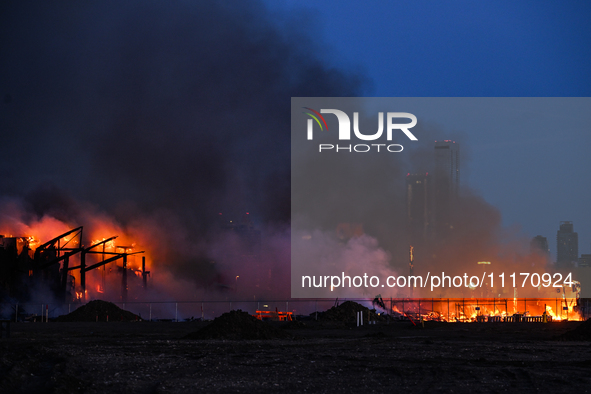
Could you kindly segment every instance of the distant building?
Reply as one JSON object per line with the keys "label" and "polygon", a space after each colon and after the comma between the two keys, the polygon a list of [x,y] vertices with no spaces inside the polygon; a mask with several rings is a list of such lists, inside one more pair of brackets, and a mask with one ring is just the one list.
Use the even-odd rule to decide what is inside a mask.
{"label": "distant building", "polygon": [[448,194],[457,196],[459,190],[460,176],[460,156],[459,143],[449,140],[435,141],[435,172],[434,174],[437,181],[443,183],[437,186],[445,186]]}
{"label": "distant building", "polygon": [[411,244],[424,241],[430,233],[433,221],[432,214],[432,178],[428,173],[422,174],[412,174],[408,173],[406,179],[406,210],[407,232],[409,235],[409,240]]}
{"label": "distant building", "polygon": [[569,221],[562,221],[560,224],[560,228],[557,233],[557,266],[562,267],[569,267],[578,262],[578,234],[573,231],[573,223]]}
{"label": "distant building", "polygon": [[590,267],[591,265],[591,254],[582,254],[580,258],[578,260],[578,266],[581,267]]}
{"label": "distant building", "polygon": [[460,177],[460,153],[459,144],[451,140],[446,140],[442,141],[436,141],[434,149],[435,155],[435,169],[433,175],[433,199],[434,228],[437,235],[443,235],[448,231],[453,228],[454,218],[459,191]]}
{"label": "distant building", "polygon": [[538,235],[531,240],[530,245],[530,249],[532,253],[538,253],[543,255],[547,257],[549,257],[550,252],[548,243],[547,238],[540,235]]}

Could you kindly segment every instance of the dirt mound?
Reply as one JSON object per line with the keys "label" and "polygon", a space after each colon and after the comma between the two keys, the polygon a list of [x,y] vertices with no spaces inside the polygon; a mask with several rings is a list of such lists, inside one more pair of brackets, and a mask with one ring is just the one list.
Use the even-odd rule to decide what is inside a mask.
{"label": "dirt mound", "polygon": [[286,323],[282,328],[285,329],[304,329],[309,327],[303,322],[294,320]]}
{"label": "dirt mound", "polygon": [[[352,301],[347,301],[337,306],[333,307],[326,311],[318,313],[318,320],[331,321],[354,322],[356,321],[357,312],[362,311],[363,313],[363,320],[367,323],[369,315],[369,320],[376,321],[382,321],[385,319],[374,311],[362,305]],[[316,316],[313,312],[310,316]]]}
{"label": "dirt mound", "polygon": [[97,315],[100,322],[111,321],[135,321],[140,320],[138,316],[128,311],[122,309],[110,302],[99,300],[93,300],[77,309],[69,314],[60,316],[55,320],[58,322],[93,322],[97,321]]}
{"label": "dirt mound", "polygon": [[584,321],[583,323],[573,330],[566,332],[557,338],[561,340],[572,341],[591,341],[591,319]]}
{"label": "dirt mound", "polygon": [[247,339],[262,339],[285,338],[291,337],[289,334],[282,330],[257,319],[246,312],[239,310],[233,310],[214,319],[212,323],[198,331],[187,335],[185,338],[190,339],[230,339],[234,340]]}

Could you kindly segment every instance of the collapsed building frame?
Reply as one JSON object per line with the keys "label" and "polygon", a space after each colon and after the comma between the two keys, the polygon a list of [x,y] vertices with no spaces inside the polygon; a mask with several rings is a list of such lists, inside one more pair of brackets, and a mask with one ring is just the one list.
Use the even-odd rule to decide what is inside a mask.
{"label": "collapsed building frame", "polygon": [[[121,297],[122,302],[127,301],[128,291],[128,256],[146,253],[142,251],[129,252],[133,248],[129,246],[115,246],[113,252],[107,251],[105,247],[107,243],[115,240],[117,235],[93,244],[89,246],[83,245],[83,225],[66,232],[38,246],[34,246],[35,250],[32,258],[29,253],[36,241],[33,237],[6,237],[0,234],[0,292],[0,296],[5,295],[19,299],[28,298],[32,285],[42,283],[48,286],[53,293],[67,301],[73,297],[70,291],[74,286],[72,272],[79,270],[81,296],[79,297],[83,302],[86,297],[86,276],[88,272],[118,260],[122,260]],[[143,287],[147,288],[147,278],[150,273],[145,267],[145,256],[142,256],[142,268],[141,272]],[[100,256],[103,260],[87,266],[87,254]],[[70,259],[78,254],[80,265],[70,266]],[[95,249],[102,245],[102,250]]]}

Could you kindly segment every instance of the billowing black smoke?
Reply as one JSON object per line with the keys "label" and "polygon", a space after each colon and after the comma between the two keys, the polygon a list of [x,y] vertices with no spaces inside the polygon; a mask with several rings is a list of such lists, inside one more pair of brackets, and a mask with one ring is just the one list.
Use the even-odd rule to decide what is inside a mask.
{"label": "billowing black smoke", "polygon": [[233,214],[249,211],[262,222],[285,222],[289,220],[289,104],[291,96],[354,96],[360,93],[362,79],[328,67],[312,55],[316,48],[303,31],[295,31],[292,38],[274,26],[262,4],[256,1],[226,2],[213,1],[131,2],[107,1],[88,3],[73,2],[24,4],[16,1],[3,4],[0,19],[0,92],[4,99],[0,106],[0,161],[3,172],[0,193],[4,195],[30,195],[37,214],[57,209],[66,216],[63,205],[50,203],[43,196],[43,191],[53,191],[46,197],[54,199],[57,194],[95,203],[126,221],[143,212],[165,208],[176,213],[183,224],[192,230],[206,230],[219,212]]}
{"label": "billowing black smoke", "polygon": [[290,223],[290,96],[357,96],[367,83],[362,77],[329,67],[314,55],[320,49],[304,30],[311,25],[305,18],[289,21],[289,34],[279,28],[260,1],[178,1],[156,2],[135,1],[67,2],[4,2],[0,7],[0,146],[0,195],[22,201],[18,216],[26,223],[48,215],[70,225],[88,225],[88,216],[94,212],[109,215],[139,242],[152,242],[151,255],[156,264],[165,262],[169,269],[200,282],[217,279],[210,265],[210,249],[206,243],[218,221],[220,211],[229,219],[242,217],[247,210],[259,227]]}
{"label": "billowing black smoke", "polygon": [[88,3],[70,2],[25,4],[16,1],[2,5],[1,20],[0,92],[4,98],[0,108],[0,124],[3,140],[0,146],[3,177],[0,187],[1,194],[33,193],[40,208],[38,187],[57,188],[76,198],[96,203],[125,220],[138,213],[165,207],[177,213],[185,225],[204,230],[218,212],[250,211],[264,222],[289,220],[289,102],[291,96],[319,95],[330,96],[353,96],[360,93],[360,78],[328,67],[312,56],[314,46],[300,30],[292,40],[273,25],[262,4],[256,1],[226,2],[213,1],[131,2],[107,1]]}

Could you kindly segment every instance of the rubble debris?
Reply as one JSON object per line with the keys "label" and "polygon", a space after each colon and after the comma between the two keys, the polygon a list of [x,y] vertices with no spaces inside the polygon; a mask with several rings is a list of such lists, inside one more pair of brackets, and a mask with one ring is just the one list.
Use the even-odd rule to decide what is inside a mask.
{"label": "rubble debris", "polygon": [[110,302],[99,300],[94,300],[66,315],[62,315],[55,319],[56,322],[96,322],[98,317],[98,322],[115,321],[137,321],[141,320],[138,316],[128,311],[122,309]]}
{"label": "rubble debris", "polygon": [[187,335],[185,339],[226,339],[237,340],[287,338],[292,336],[281,329],[277,328],[257,319],[246,312],[239,310],[233,310],[218,317],[210,324],[198,331]]}
{"label": "rubble debris", "polygon": [[[318,312],[318,320],[329,321],[356,322],[356,313],[362,310],[364,321],[368,321],[368,316],[370,321],[386,321],[385,317],[377,314],[375,309],[370,310],[370,309],[358,303],[351,301],[346,301],[338,306],[330,308],[330,309],[324,312]],[[315,311],[309,316],[315,317]]]}

